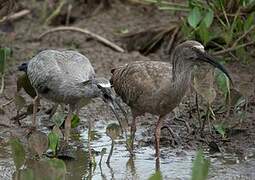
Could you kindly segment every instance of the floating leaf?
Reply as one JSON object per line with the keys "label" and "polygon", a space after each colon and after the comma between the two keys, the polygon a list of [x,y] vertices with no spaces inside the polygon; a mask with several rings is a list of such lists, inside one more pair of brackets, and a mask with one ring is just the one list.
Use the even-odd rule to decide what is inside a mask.
{"label": "floating leaf", "polygon": [[12,156],[15,164],[16,170],[19,170],[22,165],[24,164],[25,160],[25,151],[23,147],[23,146],[19,140],[20,139],[14,138],[16,139],[11,139],[10,141],[12,152]]}
{"label": "floating leaf", "polygon": [[49,143],[49,149],[51,149],[53,153],[54,157],[56,154],[56,153],[59,141],[59,136],[58,134],[54,132],[50,132],[48,135]]}
{"label": "floating leaf", "polygon": [[200,22],[202,17],[201,14],[200,9],[198,7],[194,7],[190,12],[188,16],[188,22],[191,27],[196,28],[199,23]]}
{"label": "floating leaf", "polygon": [[214,13],[210,8],[203,19],[203,23],[204,22],[207,28],[209,28],[211,25],[213,21],[214,17]]}
{"label": "floating leaf", "polygon": [[65,115],[62,113],[56,112],[58,113],[56,113],[52,116],[51,121],[55,123],[56,126],[60,127],[63,123],[65,119]]}
{"label": "floating leaf", "polygon": [[71,128],[76,128],[78,125],[80,121],[80,119],[76,114],[74,115],[73,116],[71,122]]}
{"label": "floating leaf", "polygon": [[193,163],[192,172],[192,180],[205,180],[207,179],[209,170],[210,162],[209,160],[205,159],[203,154],[202,150],[199,150],[196,155],[196,157]]}
{"label": "floating leaf", "polygon": [[17,94],[16,94],[14,98],[14,102],[16,106],[16,108],[19,112],[24,106],[25,108],[26,103],[25,98]]}
{"label": "floating leaf", "polygon": [[111,139],[115,140],[113,139],[117,139],[118,135],[119,137],[121,133],[121,129],[119,125],[115,123],[112,123],[108,125],[106,129],[106,133],[108,137],[109,136]]}
{"label": "floating leaf", "polygon": [[149,177],[149,180],[163,180],[163,179],[162,175],[160,171],[157,171]]}
{"label": "floating leaf", "polygon": [[39,155],[40,158],[41,156],[48,148],[48,138],[46,134],[42,132],[38,131],[36,131],[34,132],[30,135],[28,139],[28,143],[30,150],[31,150],[35,153]]}

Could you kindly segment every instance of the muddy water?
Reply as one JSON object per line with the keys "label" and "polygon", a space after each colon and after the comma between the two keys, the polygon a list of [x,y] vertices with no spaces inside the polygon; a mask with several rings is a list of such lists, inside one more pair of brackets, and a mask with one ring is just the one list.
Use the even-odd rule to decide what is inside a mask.
{"label": "muddy water", "polygon": [[[130,159],[123,143],[123,138],[117,141],[111,160],[110,166],[107,166],[106,161],[108,154],[104,155],[101,167],[98,165],[93,169],[88,168],[87,159],[86,148],[77,148],[75,156],[76,156],[75,160],[67,160],[65,161],[67,169],[66,179],[74,180],[83,178],[86,179],[148,179],[155,171],[154,148],[149,146],[136,148],[136,158]],[[255,158],[254,154],[255,150],[251,149],[245,157],[240,157],[235,154],[230,154],[226,153],[222,154],[213,154],[206,153],[206,156],[210,159],[211,163],[209,179],[255,179]],[[161,172],[163,179],[190,179],[192,166],[192,161],[195,155],[195,151],[186,151],[179,149],[165,148],[162,148],[163,156],[161,159]],[[12,179],[15,168],[11,157],[10,146],[2,146],[0,149],[0,179],[7,180]],[[93,141],[92,145],[94,150],[100,152],[103,148],[107,148],[107,152],[109,152],[111,145],[110,138],[105,135],[106,124],[98,123],[95,128],[99,138]],[[81,132],[75,137],[79,137],[79,141],[86,147],[87,143],[87,130]],[[96,162],[100,161],[100,155],[96,155]]]}

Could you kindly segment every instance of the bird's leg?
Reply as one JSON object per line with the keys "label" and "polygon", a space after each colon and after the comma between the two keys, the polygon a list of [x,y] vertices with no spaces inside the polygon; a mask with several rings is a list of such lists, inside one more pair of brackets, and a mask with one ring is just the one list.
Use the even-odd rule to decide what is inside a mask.
{"label": "bird's leg", "polygon": [[159,117],[156,124],[155,135],[155,146],[156,152],[155,157],[156,155],[156,161],[159,161],[160,151],[159,147],[160,143],[160,136],[161,132],[162,120],[163,119],[160,115]]}
{"label": "bird's leg", "polygon": [[36,115],[38,107],[39,97],[37,94],[33,100],[33,108],[32,123],[32,128],[35,129],[36,127]]}
{"label": "bird's leg", "polygon": [[64,139],[67,143],[70,135],[71,126],[71,122],[73,110],[74,108],[70,105],[69,104],[69,109],[66,120],[65,121],[65,135]]}
{"label": "bird's leg", "polygon": [[91,122],[89,119],[88,126],[88,148],[89,158],[89,162],[90,166],[92,166],[93,160],[92,154],[91,143],[91,125],[92,127]]}
{"label": "bird's leg", "polygon": [[134,156],[134,151],[133,153],[134,147],[134,142],[136,130],[136,116],[133,116],[131,127],[131,137],[130,152],[131,156]]}

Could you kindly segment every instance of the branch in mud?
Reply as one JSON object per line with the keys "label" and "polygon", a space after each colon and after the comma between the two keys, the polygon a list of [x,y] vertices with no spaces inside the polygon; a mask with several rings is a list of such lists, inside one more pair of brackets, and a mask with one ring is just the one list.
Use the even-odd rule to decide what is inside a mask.
{"label": "branch in mud", "polygon": [[229,48],[218,51],[217,51],[213,53],[212,54],[216,56],[219,55],[220,55],[231,52],[232,51],[234,51],[240,48],[248,46],[255,44],[255,40],[253,41],[251,41],[237,46],[233,46]]}
{"label": "branch in mud", "polygon": [[63,31],[72,31],[77,32],[88,35],[95,39],[96,40],[118,52],[119,52],[123,53],[124,51],[125,50],[114,43],[97,34],[94,33],[86,29],[82,29],[77,27],[73,27],[69,26],[70,27],[59,27],[51,29],[41,34],[38,38],[40,40],[47,35],[54,32]]}
{"label": "branch in mud", "polygon": [[26,9],[21,11],[20,11],[9,16],[4,16],[1,20],[0,18],[0,23],[2,23],[8,20],[11,21],[13,21],[23,17],[29,14],[30,12],[31,11]]}

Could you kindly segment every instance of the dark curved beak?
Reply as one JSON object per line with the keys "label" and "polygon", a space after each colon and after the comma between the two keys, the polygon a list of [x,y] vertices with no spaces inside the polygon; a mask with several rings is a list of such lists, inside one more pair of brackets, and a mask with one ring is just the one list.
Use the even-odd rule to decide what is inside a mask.
{"label": "dark curved beak", "polygon": [[123,123],[120,116],[119,115],[117,111],[117,109],[120,109],[124,116],[126,121],[124,125],[126,127],[127,123],[128,125],[127,119],[127,115],[125,111],[118,101],[117,100],[114,94],[110,88],[105,88],[101,89],[103,93],[103,101],[108,104],[115,116],[118,121],[120,126],[122,130],[123,133]]}
{"label": "dark curved beak", "polygon": [[233,83],[233,82],[231,78],[231,77],[228,72],[223,65],[217,62],[215,58],[210,55],[206,52],[201,52],[199,49],[197,52],[199,60],[201,60],[202,61],[210,64],[216,68],[217,68],[223,72],[228,78],[231,83],[232,85]]}

